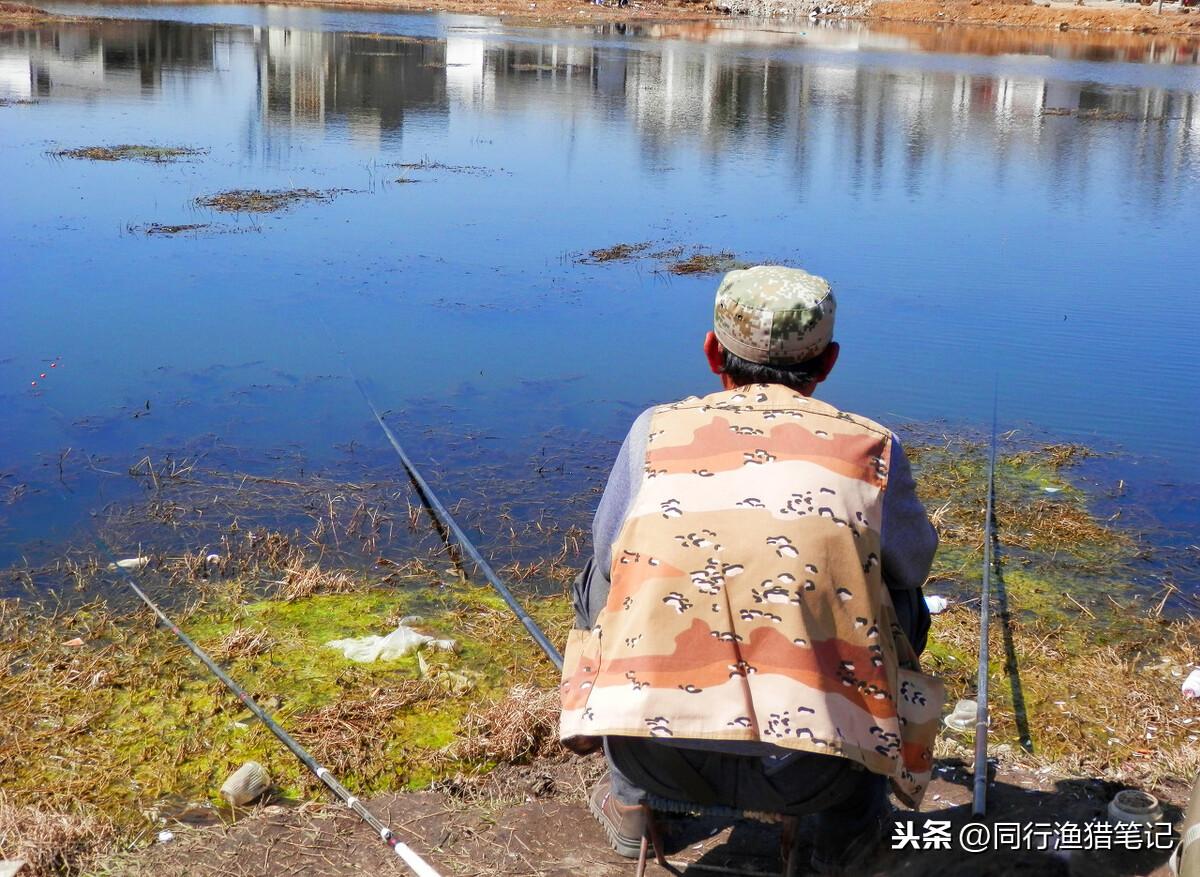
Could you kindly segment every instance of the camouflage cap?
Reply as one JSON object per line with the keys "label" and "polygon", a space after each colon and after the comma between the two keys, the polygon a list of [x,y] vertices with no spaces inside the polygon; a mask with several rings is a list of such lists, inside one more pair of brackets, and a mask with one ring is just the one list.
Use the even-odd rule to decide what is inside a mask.
{"label": "camouflage cap", "polygon": [[717,291],[714,316],[714,333],[724,348],[742,358],[757,363],[786,366],[801,363],[821,353],[833,338],[835,301],[828,282],[803,270],[778,266],[764,265],[731,271],[725,275]]}

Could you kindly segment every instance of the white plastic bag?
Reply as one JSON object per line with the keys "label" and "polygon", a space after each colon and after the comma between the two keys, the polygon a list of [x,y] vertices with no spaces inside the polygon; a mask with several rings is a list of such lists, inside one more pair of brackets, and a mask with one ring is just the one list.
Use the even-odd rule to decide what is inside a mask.
{"label": "white plastic bag", "polygon": [[1184,696],[1190,699],[1200,698],[1200,668],[1193,670],[1185,680],[1182,685],[1182,692]]}
{"label": "white plastic bag", "polygon": [[364,637],[335,640],[326,643],[326,646],[341,651],[346,658],[355,662],[366,663],[382,660],[396,660],[426,645],[432,648],[450,651],[454,650],[455,644],[453,640],[441,640],[421,633],[402,623],[391,633],[385,636],[368,635]]}
{"label": "white plastic bag", "polygon": [[945,597],[936,595],[926,595],[925,600],[930,613],[935,615],[943,612],[949,607],[949,602]]}

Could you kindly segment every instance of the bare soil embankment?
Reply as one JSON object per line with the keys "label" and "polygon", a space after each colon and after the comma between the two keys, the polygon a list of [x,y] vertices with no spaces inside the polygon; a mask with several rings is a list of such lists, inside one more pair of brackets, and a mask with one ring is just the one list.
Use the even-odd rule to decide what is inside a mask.
{"label": "bare soil embankment", "polygon": [[876,0],[864,16],[869,20],[1057,30],[1064,31],[1113,32],[1200,37],[1200,10],[1171,2],[1160,15],[1155,8],[1132,3],[1116,5],[1069,5],[1061,3],[1001,2],[994,0]]}

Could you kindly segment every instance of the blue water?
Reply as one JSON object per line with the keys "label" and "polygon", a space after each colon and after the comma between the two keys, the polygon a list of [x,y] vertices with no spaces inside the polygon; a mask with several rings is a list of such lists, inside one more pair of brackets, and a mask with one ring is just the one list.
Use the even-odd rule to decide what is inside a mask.
{"label": "blue water", "polygon": [[[1191,445],[1200,426],[1193,339],[1200,337],[1192,248],[1200,189],[1200,66],[1092,60],[1067,49],[991,56],[925,53],[901,35],[851,28],[713,26],[692,39],[655,39],[633,28],[518,29],[492,19],[229,6],[58,6],[54,9],[135,19],[0,33],[0,99],[37,102],[0,105],[0,404],[0,562],[67,537],[113,496],[97,469],[122,472],[146,455],[205,453],[252,468],[276,459],[317,469],[343,457],[348,443],[381,444],[339,350],[453,495],[467,492],[473,461],[491,460],[518,493],[548,438],[577,470],[578,485],[594,487],[629,422],[645,404],[715,389],[700,352],[717,276],[673,276],[658,259],[587,265],[579,256],[621,242],[729,250],[745,261],[789,261],[830,278],[838,296],[842,357],[822,396],[897,427],[934,421],[986,429],[997,385],[1002,429],[1121,452],[1111,470],[1182,547],[1200,535]],[[233,188],[347,190],[273,215],[225,214],[197,206],[194,199]],[[52,156],[59,149],[130,142],[203,148],[206,153],[177,163],[90,162]],[[148,237],[145,224],[211,223],[199,233]],[[425,160],[458,169],[396,167]]]}

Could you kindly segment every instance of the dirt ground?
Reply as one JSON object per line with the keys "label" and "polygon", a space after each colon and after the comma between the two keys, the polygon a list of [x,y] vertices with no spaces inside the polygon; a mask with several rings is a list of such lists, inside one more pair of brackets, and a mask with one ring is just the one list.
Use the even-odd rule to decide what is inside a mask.
{"label": "dirt ground", "polygon": [[[500,768],[488,777],[444,784],[432,791],[378,796],[368,806],[444,875],[510,875],[622,877],[632,873],[634,863],[615,855],[584,803],[587,789],[603,767],[594,756]],[[320,877],[366,873],[407,873],[398,860],[356,817],[334,804],[290,807],[267,803],[233,825],[199,828],[170,825],[177,839],[111,861],[102,873],[129,875],[314,875]],[[679,873],[776,874],[780,870],[778,825],[744,821],[729,824],[710,820],[677,818],[665,823],[667,857]],[[1063,779],[1003,768],[990,789],[987,822],[1083,822],[1099,814],[1118,787],[1098,781]],[[1065,859],[1048,854],[1021,856],[1008,851],[968,856],[959,851],[891,851],[886,841],[865,875],[985,875],[1002,863],[1006,874],[1067,874]],[[950,820],[955,827],[970,821],[971,774],[960,762],[942,760],[921,814],[897,813],[900,820],[912,819],[919,835],[925,819]],[[1069,864],[1071,874],[1167,876],[1166,852],[1075,860]],[[1178,819],[1185,789],[1155,789],[1164,801],[1167,818]],[[649,873],[663,873],[652,864]]]}
{"label": "dirt ground", "polygon": [[[805,14],[813,8],[826,18],[863,18],[875,22],[905,22],[940,25],[951,23],[986,28],[1018,28],[1038,30],[1083,31],[1099,35],[1117,33],[1186,36],[1200,38],[1200,7],[1187,8],[1178,0],[1167,4],[1160,16],[1153,7],[1117,0],[1059,0],[1052,2],[1006,2],[1002,0],[876,0],[862,5],[854,0],[797,0],[797,14]],[[615,0],[592,2],[585,0],[289,0],[290,5],[338,8],[425,11],[497,16],[513,24],[546,25],[621,23],[682,23],[727,18],[728,0],[631,0],[623,7]],[[0,2],[0,26],[10,27],[70,20],[21,3]],[[220,2],[243,2],[239,0],[216,0]]]}
{"label": "dirt ground", "polygon": [[1091,32],[1126,32],[1148,34],[1200,36],[1200,8],[1182,7],[1178,2],[1166,4],[1161,15],[1151,6],[1118,2],[1092,2],[1087,5],[1061,2],[1027,3],[1001,2],[994,0],[876,0],[865,17],[871,20],[894,21],[1062,30],[1085,30]]}

